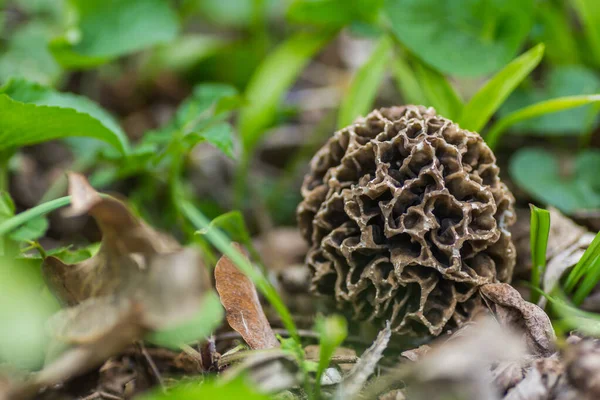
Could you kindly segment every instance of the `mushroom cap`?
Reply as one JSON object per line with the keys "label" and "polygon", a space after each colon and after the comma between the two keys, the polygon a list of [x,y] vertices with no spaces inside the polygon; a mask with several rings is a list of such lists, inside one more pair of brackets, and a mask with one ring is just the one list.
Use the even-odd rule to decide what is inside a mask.
{"label": "mushroom cap", "polygon": [[306,258],[311,274],[311,290],[318,294],[334,296],[340,308],[350,308],[356,317],[382,323],[389,319],[394,331],[401,334],[436,335],[465,323],[480,300],[476,290],[482,284],[510,281],[516,256],[508,228],[515,220],[514,197],[500,179],[494,155],[479,134],[462,129],[455,123],[436,114],[435,109],[409,105],[376,110],[353,124],[336,132],[313,158],[302,186],[303,200],[297,210],[299,228],[310,247]]}

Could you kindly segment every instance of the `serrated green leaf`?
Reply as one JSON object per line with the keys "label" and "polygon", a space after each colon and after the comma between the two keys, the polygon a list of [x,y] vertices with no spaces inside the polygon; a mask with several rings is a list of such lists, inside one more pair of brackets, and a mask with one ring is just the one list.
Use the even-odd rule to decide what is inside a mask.
{"label": "serrated green leaf", "polygon": [[594,209],[600,207],[600,193],[597,189],[597,171],[587,171],[588,166],[600,164],[600,151],[591,151],[584,153],[576,158],[572,172],[568,175],[559,170],[559,164],[554,155],[542,149],[520,149],[510,160],[509,171],[512,178],[519,187],[536,199],[553,206],[568,214],[579,210]]}
{"label": "serrated green leaf", "polygon": [[233,129],[229,123],[220,123],[203,129],[199,132],[194,132],[185,136],[186,140],[190,139],[194,144],[203,141],[205,141],[211,144],[224,153],[228,157],[233,159],[235,155],[234,152],[233,133]]}
{"label": "serrated green leaf", "polygon": [[464,129],[479,132],[513,91],[531,72],[538,65],[542,58],[544,53],[544,44],[539,44],[515,59],[495,75],[480,89],[477,92],[465,106],[458,124]]}
{"label": "serrated green leaf", "polygon": [[508,63],[515,55],[526,38],[533,23],[534,11],[534,1],[528,0],[385,0],[384,10],[389,20],[390,27],[401,42],[417,56],[436,69],[444,73],[462,76],[477,76],[490,73]]}
{"label": "serrated green leaf", "polygon": [[352,123],[357,117],[366,115],[371,109],[378,92],[379,86],[383,80],[390,57],[393,43],[390,38],[384,36],[378,42],[369,58],[358,70],[352,81],[348,91],[344,97],[340,107],[338,119],[338,128],[342,128]]}
{"label": "serrated green leaf", "polygon": [[434,107],[439,114],[449,119],[454,120],[461,114],[463,107],[463,103],[459,96],[450,83],[442,74],[428,66],[418,60],[414,60],[414,64],[415,72],[419,80],[422,89],[428,101],[424,105]]}
{"label": "serrated green leaf", "polygon": [[73,11],[76,17],[76,23],[66,31],[64,35],[52,41],[50,45],[50,49],[58,61],[67,68],[87,68],[104,63],[114,58],[142,50],[154,45],[171,41],[175,38],[179,29],[179,24],[177,15],[167,0],[72,0]]}
{"label": "serrated green leaf", "polygon": [[259,141],[263,135],[266,128],[273,122],[280,99],[288,88],[293,84],[304,67],[315,53],[319,51],[332,37],[331,33],[297,33],[278,46],[261,64],[254,73],[246,89],[245,96],[247,105],[241,109],[238,121],[238,128],[242,138],[245,152],[249,153]]}

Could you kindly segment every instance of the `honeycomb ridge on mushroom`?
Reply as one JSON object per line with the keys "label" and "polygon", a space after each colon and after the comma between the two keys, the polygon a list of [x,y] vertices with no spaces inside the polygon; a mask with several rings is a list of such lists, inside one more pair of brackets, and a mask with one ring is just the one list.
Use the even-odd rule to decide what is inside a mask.
{"label": "honeycomb ridge on mushroom", "polygon": [[303,200],[297,210],[299,228],[310,246],[306,259],[311,272],[311,290],[318,294],[334,296],[340,307],[349,307],[357,318],[376,322],[390,319],[394,332],[405,334],[434,335],[461,325],[480,302],[476,288],[486,283],[510,281],[516,256],[508,227],[515,221],[514,198],[499,178],[499,170],[493,153],[477,133],[460,129],[457,124],[436,114],[435,109],[418,106],[402,106],[376,110],[337,132],[314,156],[302,187]]}

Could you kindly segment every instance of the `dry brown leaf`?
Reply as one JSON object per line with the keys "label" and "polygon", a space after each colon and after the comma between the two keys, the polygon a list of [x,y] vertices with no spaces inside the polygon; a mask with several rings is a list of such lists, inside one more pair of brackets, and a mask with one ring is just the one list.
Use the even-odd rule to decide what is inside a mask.
{"label": "dry brown leaf", "polygon": [[564,358],[568,380],[575,387],[590,398],[600,398],[600,344],[597,340],[585,339],[574,345],[569,346],[565,352]]}
{"label": "dry brown leaf", "polygon": [[[225,309],[227,321],[232,328],[237,331],[252,349],[263,349],[279,347],[279,343],[262,308],[256,289],[253,283],[245,274],[241,272],[225,254],[218,262],[214,270],[216,286],[221,302]],[[243,254],[241,247],[235,243],[236,248]]]}
{"label": "dry brown leaf", "polygon": [[89,184],[83,175],[70,174],[69,179],[72,202],[71,215],[87,213],[94,217],[103,234],[101,247],[95,256],[78,264],[68,265],[53,257],[48,257],[44,260],[43,271],[48,284],[58,298],[73,307],[63,310],[50,320],[50,326],[54,339],[51,349],[52,361],[21,388],[24,394],[31,394],[31,390],[58,383],[90,370],[153,330],[169,329],[187,321],[202,309],[202,301],[212,288],[211,282],[201,256],[195,249],[183,248],[172,239],[157,232],[133,215],[125,204],[113,198],[101,196]]}
{"label": "dry brown leaf", "polygon": [[417,348],[405,351],[401,353],[401,356],[409,360],[410,361],[415,362],[419,360],[424,356],[428,354],[430,350],[431,352],[432,347],[426,344],[422,345]]}
{"label": "dry brown leaf", "polygon": [[181,248],[175,241],[157,232],[133,215],[124,203],[111,197],[102,197],[90,186],[85,177],[79,174],[69,173],[69,192],[72,197],[71,215],[80,215],[86,212],[95,218],[103,234],[101,247],[95,256],[80,263],[69,265],[54,257],[46,257],[42,269],[48,285],[57,297],[69,305],[74,305],[88,298],[109,295],[123,289],[123,285],[131,282],[139,271],[147,268],[150,257],[158,253],[175,252]]}
{"label": "dry brown leaf", "polygon": [[488,306],[502,326],[516,330],[524,335],[529,349],[532,354],[545,357],[549,356],[555,352],[555,342],[556,338],[549,318],[545,312],[538,306],[523,300],[518,291],[508,284],[500,283],[483,285],[480,289],[481,293]]}

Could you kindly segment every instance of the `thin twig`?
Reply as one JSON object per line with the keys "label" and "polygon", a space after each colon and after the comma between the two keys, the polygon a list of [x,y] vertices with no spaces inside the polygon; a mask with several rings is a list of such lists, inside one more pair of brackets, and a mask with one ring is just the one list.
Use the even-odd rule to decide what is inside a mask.
{"label": "thin twig", "polygon": [[143,355],[151,370],[158,382],[163,392],[166,392],[166,387],[165,387],[163,379],[156,365],[144,345],[143,342],[139,342],[138,344],[141,354]]}

